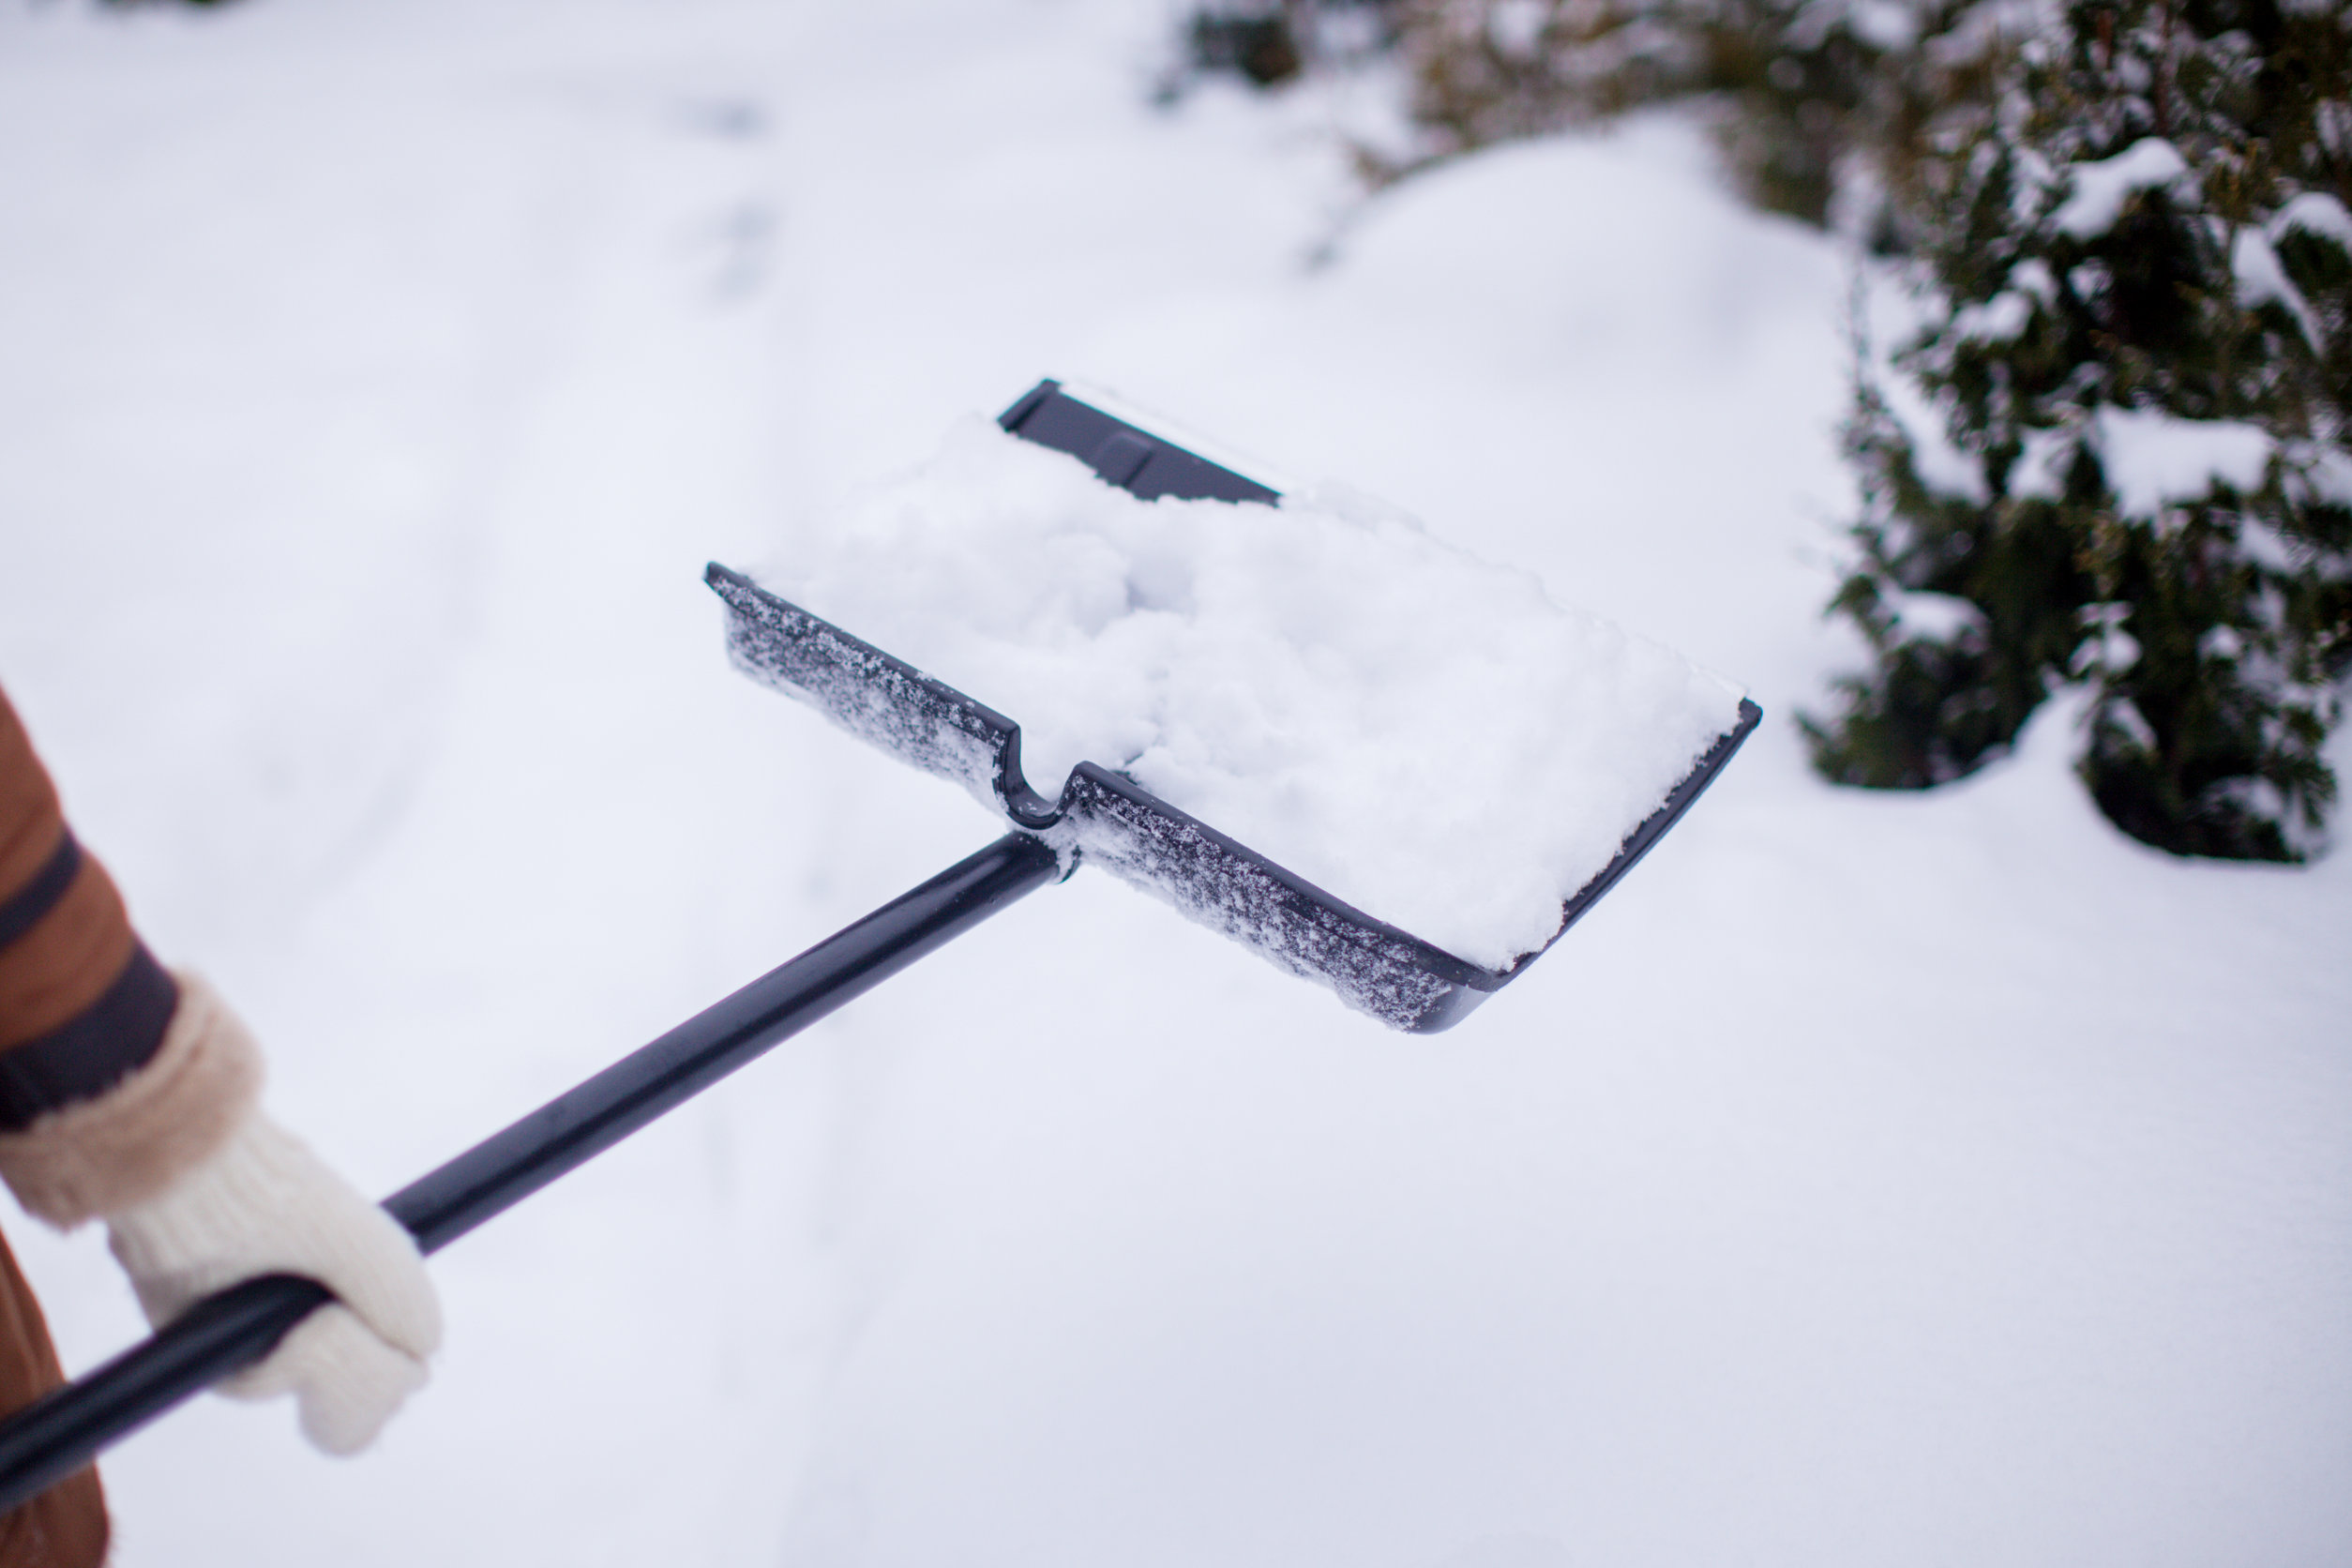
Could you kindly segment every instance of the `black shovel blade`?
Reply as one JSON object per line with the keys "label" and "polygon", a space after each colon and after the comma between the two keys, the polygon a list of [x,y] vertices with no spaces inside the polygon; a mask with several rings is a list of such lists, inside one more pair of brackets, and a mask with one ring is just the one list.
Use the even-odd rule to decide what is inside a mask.
{"label": "black shovel blade", "polygon": [[[1639,861],[1710,785],[1761,718],[1760,709],[1743,699],[1734,727],[1718,737],[1660,807],[1629,834],[1609,864],[1564,903],[1561,923],[1548,942],[1499,971],[1470,963],[1359,910],[1166,802],[1114,770],[1082,761],[1053,801],[1035,792],[1021,773],[1018,726],[1006,716],[715,563],[705,580],[727,604],[729,654],[744,671],[816,706],[837,724],[916,767],[963,786],[1057,849],[1168,900],[1196,921],[1242,942],[1289,972],[1330,985],[1346,1003],[1398,1029],[1428,1033],[1449,1028],[1538,957]],[[1083,460],[1104,479],[1139,495],[1271,504],[1279,493],[1071,396],[1049,379],[1014,404],[999,421],[1009,431]]]}

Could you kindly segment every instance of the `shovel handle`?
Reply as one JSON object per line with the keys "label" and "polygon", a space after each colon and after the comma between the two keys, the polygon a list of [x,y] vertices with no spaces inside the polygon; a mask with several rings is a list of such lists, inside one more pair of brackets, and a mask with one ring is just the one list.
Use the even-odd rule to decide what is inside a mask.
{"label": "shovel handle", "polygon": [[[787,962],[398,1192],[383,1203],[429,1255],[535,1192],[908,965],[1063,873],[1055,852],[1032,834],[1012,833]],[[315,1280],[279,1274],[251,1279],[203,1299],[148,1339],[0,1421],[0,1511],[13,1508],[90,1463],[98,1453],[217,1380],[263,1357],[310,1311],[333,1299]]]}

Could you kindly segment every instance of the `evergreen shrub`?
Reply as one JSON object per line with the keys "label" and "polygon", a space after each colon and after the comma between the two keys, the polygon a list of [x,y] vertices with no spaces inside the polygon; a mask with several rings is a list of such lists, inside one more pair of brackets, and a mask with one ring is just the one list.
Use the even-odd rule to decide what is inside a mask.
{"label": "evergreen shrub", "polygon": [[2352,651],[2352,454],[2346,451],[2352,362],[2352,20],[2337,7],[2290,8],[2267,0],[2080,0],[2002,45],[1991,97],[1934,125],[1919,159],[1905,274],[1923,319],[1884,360],[1866,351],[1847,444],[1864,492],[1855,566],[1832,604],[1869,638],[1873,666],[1841,683],[1839,711],[1807,722],[1817,765],[1832,779],[1873,787],[1921,788],[1960,776],[2003,752],[2035,707],[2060,686],[2085,687],[2088,712],[2078,768],[2100,808],[2129,835],[2178,853],[2298,861],[2318,849],[2337,784],[2322,755]]}
{"label": "evergreen shrub", "polygon": [[[2352,7],[2342,0],[1380,0],[1378,42],[1403,63],[1420,142],[1405,155],[1361,153],[1376,182],[1484,146],[1679,102],[1709,117],[1736,181],[1756,204],[1862,239],[1911,321],[1883,344],[1858,330],[1857,395],[1844,438],[1863,498],[1851,568],[1831,605],[1868,639],[1870,667],[1838,682],[1833,711],[1802,718],[1820,772],[1856,786],[1924,789],[1998,758],[2053,691],[2079,690],[2088,713],[2078,767],[2100,809],[2133,837],[2181,853],[2292,862],[2317,851],[2339,786],[2324,758],[2352,653]],[[1355,9],[1339,0],[1265,0],[1313,59],[1312,19]]]}

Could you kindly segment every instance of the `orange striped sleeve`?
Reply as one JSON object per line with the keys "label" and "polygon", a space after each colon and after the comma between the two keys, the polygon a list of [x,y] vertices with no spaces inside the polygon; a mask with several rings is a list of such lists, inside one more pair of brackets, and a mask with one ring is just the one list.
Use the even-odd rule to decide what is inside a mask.
{"label": "orange striped sleeve", "polygon": [[6,693],[0,693],[0,1132],[21,1128],[49,1113],[103,1093],[155,1056],[176,1003],[176,988],[137,940],[117,889],[100,863],[82,851],[66,827],[54,788]]}

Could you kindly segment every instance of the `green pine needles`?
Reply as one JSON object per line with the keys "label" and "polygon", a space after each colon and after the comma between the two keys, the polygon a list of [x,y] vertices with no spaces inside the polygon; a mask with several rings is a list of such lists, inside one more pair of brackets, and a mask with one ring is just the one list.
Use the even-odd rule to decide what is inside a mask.
{"label": "green pine needles", "polygon": [[2134,838],[2180,853],[2292,862],[2316,851],[2338,787],[2320,748],[2341,714],[2340,681],[2352,658],[2352,18],[2329,1],[2299,8],[2269,0],[2085,0],[2003,48],[1998,90],[1952,111],[1927,138],[1905,225],[1915,246],[1905,270],[1924,321],[1883,361],[1865,352],[1847,446],[1862,480],[1857,564],[1832,605],[1861,626],[1876,656],[1871,669],[1840,682],[1841,710],[1805,722],[1818,768],[1836,781],[1919,789],[1962,776],[2001,753],[2037,706],[2061,686],[2087,687],[2089,712],[2078,768],[2102,811]]}

